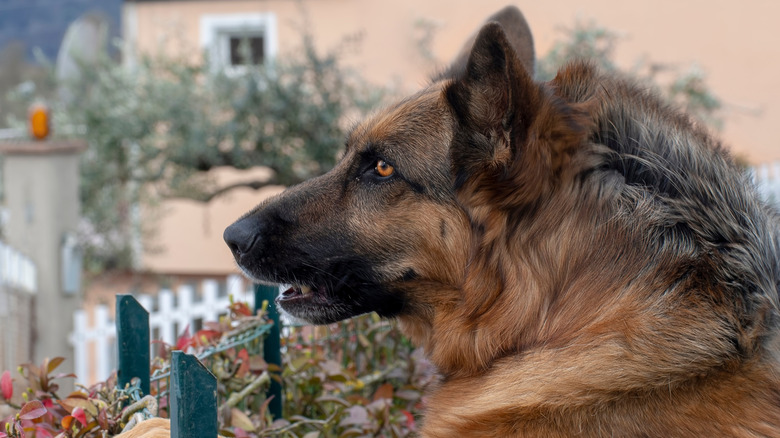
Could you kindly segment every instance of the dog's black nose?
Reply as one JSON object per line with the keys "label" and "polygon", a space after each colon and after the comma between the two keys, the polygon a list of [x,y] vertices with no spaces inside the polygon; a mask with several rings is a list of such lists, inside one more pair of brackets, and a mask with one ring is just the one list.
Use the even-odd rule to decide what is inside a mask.
{"label": "dog's black nose", "polygon": [[247,217],[237,221],[225,229],[223,234],[223,238],[237,260],[244,254],[249,253],[258,236],[258,231],[251,217]]}

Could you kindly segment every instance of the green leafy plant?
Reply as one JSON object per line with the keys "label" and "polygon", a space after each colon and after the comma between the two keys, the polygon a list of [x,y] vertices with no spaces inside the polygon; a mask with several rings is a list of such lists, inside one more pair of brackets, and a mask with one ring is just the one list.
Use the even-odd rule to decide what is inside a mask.
{"label": "green leafy plant", "polygon": [[[28,389],[14,399],[12,374],[7,370],[0,375],[0,404],[6,404],[16,410],[15,414],[0,420],[0,438],[45,437],[66,438],[112,436],[152,416],[168,417],[167,381],[170,353],[175,350],[184,350],[199,357],[217,379],[220,435],[239,437],[346,437],[369,436],[404,437],[413,435],[417,427],[416,420],[424,406],[423,390],[434,378],[434,371],[419,349],[415,349],[392,324],[372,314],[326,327],[289,327],[283,339],[283,368],[266,364],[262,357],[263,336],[248,336],[254,333],[266,333],[262,329],[268,322],[263,315],[253,315],[246,303],[232,303],[227,316],[215,323],[205,323],[203,329],[191,334],[186,328],[173,346],[158,342],[159,354],[153,361],[151,394],[144,397],[136,386],[118,387],[115,375],[91,387],[77,386],[77,390],[65,396],[59,394],[59,380],[76,376],[56,372],[63,358],[46,359],[42,365],[24,364],[16,371]],[[272,379],[280,379],[283,383],[284,418],[274,420],[268,412],[266,392]]]}
{"label": "green leafy plant", "polygon": [[434,369],[424,358],[422,351],[413,347],[390,322],[380,320],[377,315],[373,314],[325,327],[295,327],[285,340],[287,365],[283,374],[286,387],[285,413],[290,415],[275,425],[293,436],[351,437],[368,436],[404,437],[413,434],[416,429],[416,419],[424,408],[423,391],[434,380]]}
{"label": "green leafy plant", "polygon": [[18,368],[18,373],[26,383],[27,388],[21,395],[23,403],[20,407],[11,401],[13,396],[10,373],[6,371],[2,376],[3,395],[7,404],[18,409],[18,413],[8,419],[0,420],[0,437],[85,437],[98,430],[107,431],[115,430],[117,423],[116,418],[119,414],[122,398],[118,396],[114,378],[88,388],[84,387],[63,397],[58,394],[59,388],[58,380],[65,378],[74,378],[74,374],[65,374],[55,372],[65,359],[59,357],[45,360],[41,365],[25,364]]}

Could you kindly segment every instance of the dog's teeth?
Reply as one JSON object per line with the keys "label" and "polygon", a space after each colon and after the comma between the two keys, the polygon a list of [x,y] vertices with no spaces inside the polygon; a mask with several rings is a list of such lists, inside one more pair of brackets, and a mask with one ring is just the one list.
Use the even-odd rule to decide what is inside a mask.
{"label": "dog's teeth", "polygon": [[301,286],[300,289],[303,295],[304,294],[309,294],[312,290],[313,289],[309,286]]}

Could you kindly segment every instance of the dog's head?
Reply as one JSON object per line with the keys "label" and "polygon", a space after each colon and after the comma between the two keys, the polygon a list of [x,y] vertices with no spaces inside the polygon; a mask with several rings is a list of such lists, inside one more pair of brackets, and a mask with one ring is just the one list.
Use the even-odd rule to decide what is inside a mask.
{"label": "dog's head", "polygon": [[[227,229],[224,236],[242,270],[252,279],[293,285],[277,299],[280,306],[290,314],[313,323],[330,323],[374,310],[387,318],[422,309],[429,295],[444,290],[458,290],[464,281],[475,235],[484,231],[486,226],[481,207],[492,195],[480,188],[486,179],[492,179],[491,186],[505,184],[519,166],[509,164],[528,154],[528,159],[545,162],[544,172],[555,166],[548,145],[529,152],[523,145],[544,143],[543,137],[556,136],[556,145],[568,145],[566,136],[574,127],[565,112],[559,114],[532,79],[533,43],[526,23],[517,8],[507,8],[495,15],[467,45],[450,69],[438,76],[428,87],[358,124],[347,137],[345,154],[333,171],[293,187],[256,207]],[[518,185],[516,202],[522,203],[545,188],[544,178],[531,174],[525,187]],[[558,115],[545,118],[545,126],[538,126],[536,114],[547,111]],[[439,295],[437,302],[448,299]]]}
{"label": "dog's head", "polygon": [[[462,252],[463,237],[455,234],[464,227],[462,213],[453,202],[447,147],[451,140],[452,124],[448,111],[436,90],[425,90],[364,122],[353,130],[347,141],[345,154],[336,167],[326,174],[290,188],[278,196],[261,204],[227,229],[224,237],[244,273],[253,279],[293,285],[277,299],[281,307],[290,314],[313,323],[330,323],[371,311],[390,317],[402,313],[406,298],[397,286],[407,281],[430,278],[440,281],[455,281],[447,276],[453,267],[441,266],[449,253]],[[437,262],[421,262],[414,257],[422,252],[424,261],[433,256]]]}

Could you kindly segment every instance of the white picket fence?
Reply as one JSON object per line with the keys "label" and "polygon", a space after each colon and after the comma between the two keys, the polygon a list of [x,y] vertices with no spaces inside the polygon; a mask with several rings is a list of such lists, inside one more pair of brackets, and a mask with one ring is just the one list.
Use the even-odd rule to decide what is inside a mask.
{"label": "white picket fence", "polygon": [[[253,307],[254,293],[252,285],[240,276],[231,276],[222,282],[211,279],[201,281],[197,289],[191,285],[181,285],[175,292],[167,289],[162,289],[155,295],[136,295],[137,299],[150,314],[150,327],[152,340],[159,340],[172,345],[180,333],[189,326],[191,335],[198,322],[217,321],[220,315],[227,313],[231,294],[236,301],[246,301]],[[89,384],[105,380],[116,367],[116,332],[115,321],[111,318],[108,306],[99,305],[92,309],[91,316],[84,310],[79,310],[74,313],[74,331],[70,336],[70,341],[74,349],[75,362],[74,367],[80,383]],[[153,358],[159,345],[153,342],[151,347]]]}
{"label": "white picket fence", "polygon": [[32,354],[31,350],[33,333],[30,323],[34,313],[33,308],[37,286],[37,269],[31,259],[4,243],[0,241],[0,370],[12,370],[20,363],[29,361]]}
{"label": "white picket fence", "polygon": [[8,245],[0,241],[0,285],[32,293],[37,291],[37,272],[36,267],[32,260]]}
{"label": "white picket fence", "polygon": [[752,168],[752,174],[755,184],[763,198],[780,208],[780,161],[770,163],[762,164]]}

